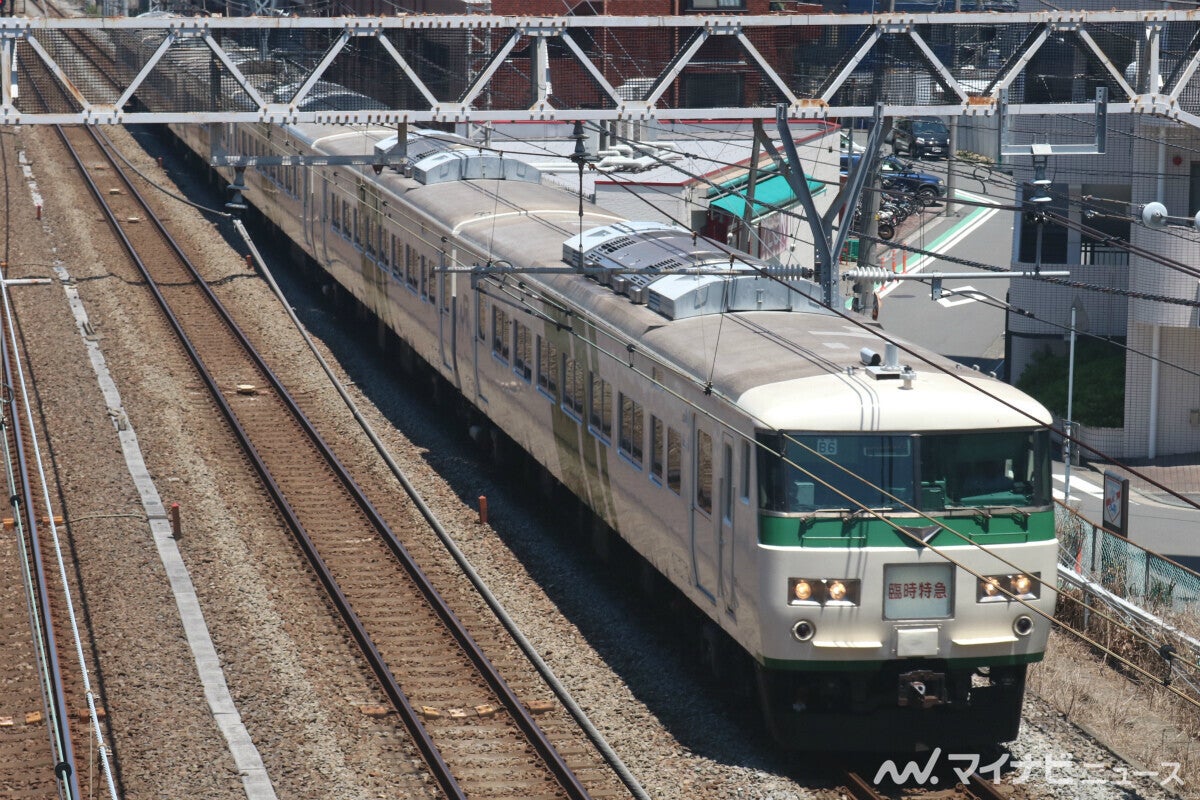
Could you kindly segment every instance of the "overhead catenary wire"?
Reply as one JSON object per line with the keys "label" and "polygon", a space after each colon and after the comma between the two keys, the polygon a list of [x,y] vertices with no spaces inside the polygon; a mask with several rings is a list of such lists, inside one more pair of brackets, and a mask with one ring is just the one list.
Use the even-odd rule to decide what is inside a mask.
{"label": "overhead catenary wire", "polygon": [[[608,356],[613,357],[613,359],[616,359],[617,355],[612,353],[607,353]],[[865,509],[863,510],[869,513],[871,513],[873,512],[869,509]],[[833,488],[836,493],[839,490],[834,487],[831,487],[829,488]],[[856,476],[859,477],[859,480],[864,480],[865,482],[865,479],[862,479],[862,476]],[[820,480],[822,479],[818,479],[818,477],[814,476],[814,479],[816,480]],[[921,515],[924,516],[929,519],[928,515]],[[964,567],[964,569],[966,569],[969,571],[968,567]],[[939,526],[944,528],[944,525],[939,524],[941,525]],[[801,469],[803,470],[801,471],[807,471],[802,469],[804,468],[798,468]],[[1008,564],[1011,566],[1015,566],[1016,565]],[[839,466],[839,468],[844,469],[846,469]],[[905,531],[901,531],[901,533],[905,533]],[[931,521],[936,523],[938,522],[936,521]],[[824,483],[824,481],[820,481],[823,483]],[[884,494],[887,494],[885,491]],[[1146,642],[1149,643],[1153,643],[1151,642]],[[953,559],[949,559],[952,560],[953,562]],[[840,491],[839,494],[841,494]],[[954,531],[951,532],[954,533]],[[960,537],[962,536],[960,535],[959,535]],[[851,498],[846,498],[849,499]]]}
{"label": "overhead catenary wire", "polygon": [[[522,284],[516,288],[519,292],[516,296],[516,301],[524,303],[527,307],[531,307],[528,301],[528,297],[537,295],[536,294],[530,295],[530,288],[528,284]],[[587,337],[582,336],[582,333],[573,329],[570,330],[571,336],[577,337],[578,341],[582,341],[588,347],[594,347],[595,349],[602,350],[601,348],[589,341]],[[611,358],[611,359],[623,361],[624,362],[629,360],[629,353],[617,353],[617,351],[607,351],[606,356]],[[500,276],[497,282],[500,290],[510,294],[514,288],[509,282],[508,287],[510,288],[505,288],[505,281],[504,276]],[[734,259],[739,259],[746,263],[744,256],[730,251],[731,262]],[[497,201],[496,192],[488,191],[481,187],[479,191],[485,194],[492,194],[492,202]],[[541,219],[541,224],[554,224],[546,219]],[[554,225],[557,228],[565,232],[565,228]],[[871,513],[871,509],[864,509],[864,512]],[[949,561],[955,562],[954,558],[948,558]],[[839,313],[837,309],[833,309],[834,313]],[[1129,668],[1135,668],[1132,663]],[[964,569],[969,570],[964,565]]]}

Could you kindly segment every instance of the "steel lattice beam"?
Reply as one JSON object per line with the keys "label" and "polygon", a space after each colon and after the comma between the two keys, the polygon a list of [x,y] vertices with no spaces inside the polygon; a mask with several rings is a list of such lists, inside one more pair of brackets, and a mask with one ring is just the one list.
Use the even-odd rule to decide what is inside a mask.
{"label": "steel lattice beam", "polygon": [[[867,117],[881,104],[886,115],[995,115],[1004,89],[1013,100],[1005,114],[1093,114],[1094,88],[1077,97],[1047,98],[1025,93],[1024,84],[1050,77],[1108,86],[1110,114],[1145,113],[1200,127],[1200,43],[1200,24],[1189,11],[1149,11],[840,15],[537,17],[407,15],[369,18],[207,17],[74,18],[66,19],[0,17],[0,51],[5,59],[0,124],[246,122],[422,123],[503,120],[773,119],[781,101],[791,118]],[[333,65],[352,48],[376,47],[394,79],[409,88],[401,103],[346,92],[334,108],[320,108],[320,87],[337,81]],[[718,71],[727,64],[757,88],[738,103],[683,106],[679,84],[692,71]],[[262,58],[251,60],[251,37],[309,37],[321,45],[287,62],[292,74],[288,94],[268,93]],[[75,107],[50,113],[31,112],[17,67],[33,67],[65,88]],[[69,44],[82,34],[126,60],[115,90],[97,80],[97,68],[76,57]],[[985,41],[1005,41],[1002,64],[964,64],[959,44],[966,31]],[[668,53],[629,55],[629,38],[675,45]],[[1064,65],[1033,77],[1028,70],[1054,48]],[[460,60],[431,67],[428,52],[438,46]],[[645,67],[646,77],[621,73],[612,66],[622,60]],[[529,89],[528,104],[513,103],[514,85]],[[158,100],[169,77],[171,102]],[[461,49],[454,37],[473,37]],[[923,97],[913,86],[934,87]],[[1140,42],[1133,52],[1120,43]]]}

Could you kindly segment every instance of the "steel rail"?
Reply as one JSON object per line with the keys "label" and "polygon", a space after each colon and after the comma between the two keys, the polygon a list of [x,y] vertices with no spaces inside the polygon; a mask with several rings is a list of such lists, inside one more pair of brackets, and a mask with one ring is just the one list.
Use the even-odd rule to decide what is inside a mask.
{"label": "steel rail", "polygon": [[[284,404],[388,546],[493,691],[569,797],[586,798],[590,796],[526,708],[443,599],[427,577],[357,485],[235,322],[154,214],[147,217],[194,276],[198,287],[260,370]],[[152,292],[240,442],[246,450],[272,496],[363,651],[383,688],[414,734],[420,748],[447,794],[455,798],[464,795],[413,707],[318,553],[316,548],[224,398],[217,383],[208,372],[152,278],[148,268],[137,257],[123,231],[103,201],[103,194],[79,164],[91,192],[104,209],[111,227],[131,253]],[[133,199],[147,204],[128,180],[125,185]],[[96,130],[88,128],[90,135],[98,137]]]}
{"label": "steel rail", "polygon": [[[129,195],[146,209],[146,216],[192,277],[211,306],[271,386],[295,420],[392,552],[492,690],[569,798],[583,800],[590,796],[524,705],[428,579],[355,482],[242,331],[168,231],[124,173],[101,134],[89,126],[88,134],[110,161],[126,187]],[[313,542],[217,385],[142,260],[127,237],[61,126],[54,129],[76,162],[89,190],[103,211],[110,228],[132,258],[211,395],[254,466],[317,575],[342,616],[384,690],[413,735],[416,745],[445,793],[454,798],[463,798],[463,791],[392,672],[318,552]]]}
{"label": "steel rail", "polygon": [[[100,205],[110,226],[146,280],[147,285],[224,417],[247,454],[284,519],[293,532],[377,678],[414,736],[415,743],[443,791],[451,798],[466,798],[428,733],[419,721],[419,717],[387,666],[342,591],[318,555],[310,537],[267,468],[221,392],[218,384],[209,372],[139,256],[104,202],[102,194],[86,171],[82,158],[70,143],[61,128],[55,128],[78,165],[81,173],[94,197]],[[204,281],[197,276],[198,283],[210,292]]]}
{"label": "steel rail", "polygon": [[38,534],[37,520],[25,449],[25,437],[35,432],[26,433],[17,409],[17,394],[12,365],[12,350],[16,345],[7,334],[8,326],[0,324],[0,359],[4,383],[10,393],[10,412],[8,419],[16,449],[16,474],[19,484],[10,500],[14,506],[20,506],[25,519],[37,596],[29,600],[36,605],[41,635],[44,640],[44,663],[42,668],[47,704],[50,708],[53,733],[52,743],[56,750],[55,775],[63,785],[64,796],[69,799],[81,797],[75,761],[53,621],[49,593]]}

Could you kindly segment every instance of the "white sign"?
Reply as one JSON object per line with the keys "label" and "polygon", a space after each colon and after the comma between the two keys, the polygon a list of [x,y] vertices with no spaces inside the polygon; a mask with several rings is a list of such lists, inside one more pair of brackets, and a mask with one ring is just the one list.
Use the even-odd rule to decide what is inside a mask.
{"label": "white sign", "polygon": [[940,619],[952,616],[953,604],[953,564],[894,564],[885,566],[884,577],[884,618],[894,620],[919,619]]}

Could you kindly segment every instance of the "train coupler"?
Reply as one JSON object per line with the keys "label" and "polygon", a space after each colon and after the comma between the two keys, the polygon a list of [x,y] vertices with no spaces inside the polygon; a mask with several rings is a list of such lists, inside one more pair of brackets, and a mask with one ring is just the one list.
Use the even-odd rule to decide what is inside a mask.
{"label": "train coupler", "polygon": [[948,701],[948,697],[945,674],[926,670],[915,670],[898,675],[898,706],[924,709],[944,704]]}

